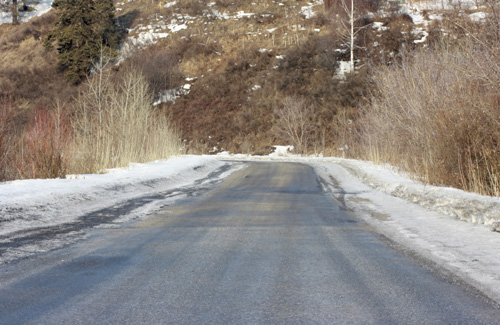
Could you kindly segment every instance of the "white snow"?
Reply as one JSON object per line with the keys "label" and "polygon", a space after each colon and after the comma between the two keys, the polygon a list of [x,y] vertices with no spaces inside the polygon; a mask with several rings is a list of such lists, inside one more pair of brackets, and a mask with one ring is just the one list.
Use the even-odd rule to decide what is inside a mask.
{"label": "white snow", "polygon": [[[266,157],[251,157],[244,155],[226,155],[227,159],[279,161],[295,161],[311,165],[317,173],[326,192],[330,194],[335,201],[356,217],[361,218],[380,232],[398,244],[411,250],[423,257],[431,260],[441,267],[453,273],[474,286],[493,299],[500,303],[500,233],[491,231],[492,227],[500,232],[500,198],[482,196],[455,189],[423,185],[399,174],[389,166],[374,165],[368,162],[336,158],[308,157],[299,157],[280,146],[278,152]],[[224,159],[224,155],[219,155],[219,159]]]}
{"label": "white snow", "polygon": [[[40,227],[55,227],[59,225],[76,221],[81,217],[90,213],[104,209],[118,206],[130,200],[161,192],[170,194],[163,200],[154,200],[113,221],[111,226],[137,218],[141,218],[167,204],[174,199],[183,197],[182,188],[194,186],[196,182],[205,178],[211,173],[226,163],[209,157],[197,157],[173,158],[166,161],[159,161],[142,164],[133,164],[129,167],[109,170],[106,174],[88,175],[71,175],[64,179],[48,179],[20,180],[0,183],[0,242],[8,242],[18,237],[20,232],[24,233],[32,231]],[[44,251],[46,247],[52,248],[58,244],[45,241],[38,248],[34,246],[30,248],[22,247],[22,252],[15,250],[0,257],[0,264],[13,257],[17,257],[24,252],[29,253]],[[59,237],[56,241],[64,244],[64,240]],[[198,187],[204,185],[200,183]]]}
{"label": "white snow", "polygon": [[461,9],[467,9],[471,10],[475,8],[477,1],[473,0],[434,0],[430,1],[408,1],[404,6],[412,9],[423,10],[440,10]]}
{"label": "white snow", "polygon": [[272,147],[274,147],[275,151],[268,156],[270,157],[282,157],[287,156],[293,151],[294,147],[294,146],[289,145],[285,146],[277,145]]}
{"label": "white snow", "polygon": [[[18,18],[20,22],[26,22],[35,17],[41,16],[51,10],[51,7],[53,0],[40,0],[35,4],[30,4],[30,7],[33,7],[34,11],[23,12],[19,12],[19,16]],[[10,12],[0,12],[0,25],[7,23],[12,23],[12,16]]]}
{"label": "white snow", "polygon": [[[327,195],[357,218],[361,218],[377,230],[395,242],[434,262],[472,284],[493,299],[500,302],[500,233],[491,231],[495,227],[500,232],[500,198],[483,196],[449,188],[427,186],[411,180],[389,166],[375,165],[368,162],[338,158],[308,157],[301,157],[292,154],[293,146],[275,146],[275,151],[268,156],[259,157],[223,152],[215,156],[189,156],[143,164],[133,164],[128,168],[112,169],[107,174],[95,175],[74,175],[64,179],[12,181],[0,184],[0,241],[7,242],[19,232],[27,232],[37,227],[50,227],[77,220],[80,216],[102,209],[116,206],[133,199],[160,192],[169,192],[172,197],[153,201],[108,224],[104,224],[99,227],[119,227],[119,223],[136,218],[143,218],[183,195],[182,188],[202,186],[196,182],[224,165],[226,160],[294,161],[311,165],[315,170]],[[82,234],[72,233],[65,237],[23,247],[23,251],[3,256],[4,260],[55,248]],[[236,169],[232,168],[224,173],[220,179]]]}
{"label": "white snow", "polygon": [[352,72],[352,68],[350,62],[346,61],[338,61],[339,65],[337,69],[335,77],[339,79],[343,79],[345,78],[345,74],[351,73]]}
{"label": "white snow", "polygon": [[470,14],[469,17],[471,21],[476,22],[481,22],[485,20],[487,16],[486,17],[486,13],[482,12],[475,12],[477,13]]}
{"label": "white snow", "polygon": [[245,13],[244,11],[240,11],[235,14],[235,18],[249,18],[254,16],[256,14],[254,13]]}
{"label": "white snow", "polygon": [[414,43],[419,44],[419,43],[423,43],[427,40],[428,34],[429,36],[428,32],[422,29],[417,27],[418,28],[414,28],[414,31],[413,29],[412,34],[416,35],[417,37],[420,36],[421,36],[421,39],[415,40],[414,39]]}
{"label": "white snow", "polygon": [[164,8],[169,8],[176,5],[178,3],[175,1],[171,1],[173,2],[167,2],[164,6]]}
{"label": "white snow", "polygon": [[316,14],[315,13],[313,10],[312,5],[308,5],[310,6],[305,6],[301,7],[300,13],[306,18],[304,19],[309,19],[315,17]]}
{"label": "white snow", "polygon": [[375,22],[372,24],[374,29],[384,31],[384,30],[388,30],[389,28],[385,26],[383,26],[383,22]]}
{"label": "white snow", "polygon": [[307,6],[302,6],[300,10],[300,15],[301,15],[306,19],[310,19],[316,16],[316,14],[313,9],[316,6],[323,6],[323,0],[315,0],[315,1],[307,3]]}

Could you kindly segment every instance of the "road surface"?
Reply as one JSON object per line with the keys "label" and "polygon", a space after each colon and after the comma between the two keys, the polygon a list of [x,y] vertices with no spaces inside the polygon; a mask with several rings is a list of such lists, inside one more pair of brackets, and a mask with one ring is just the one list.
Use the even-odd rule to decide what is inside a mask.
{"label": "road surface", "polygon": [[310,166],[295,163],[251,162],[248,167],[232,174],[221,183],[202,195],[186,198],[148,218],[116,229],[95,229],[83,240],[71,246],[0,267],[0,324],[143,323],[230,324],[344,324],[500,324],[500,312],[498,306],[467,285],[427,262],[414,257],[376,233],[362,221],[342,210],[327,193],[323,192],[319,180]]}

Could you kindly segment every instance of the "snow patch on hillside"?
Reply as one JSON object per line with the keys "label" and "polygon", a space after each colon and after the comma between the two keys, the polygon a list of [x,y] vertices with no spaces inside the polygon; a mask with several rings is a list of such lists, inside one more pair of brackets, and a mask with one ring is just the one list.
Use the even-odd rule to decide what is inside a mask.
{"label": "snow patch on hillside", "polygon": [[[24,12],[19,12],[19,18],[18,18],[20,22],[26,22],[35,17],[41,16],[51,10],[51,7],[53,0],[39,0],[37,4],[33,4],[29,6],[35,10]],[[7,23],[12,23],[12,16],[10,12],[0,12],[0,25]]]}

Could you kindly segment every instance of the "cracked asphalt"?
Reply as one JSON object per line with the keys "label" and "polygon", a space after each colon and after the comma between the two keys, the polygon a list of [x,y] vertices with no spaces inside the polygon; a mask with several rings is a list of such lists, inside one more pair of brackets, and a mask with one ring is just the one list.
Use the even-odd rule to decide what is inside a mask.
{"label": "cracked asphalt", "polygon": [[218,324],[222,323],[255,324],[498,324],[500,317],[499,306],[453,276],[431,263],[413,256],[375,232],[364,222],[344,210],[329,194],[324,192],[314,171],[310,166],[295,163],[277,163],[251,162],[247,168],[235,172],[223,181],[197,196],[188,197],[142,221],[126,224],[116,229],[93,229],[84,240],[70,246],[5,265],[0,265],[0,324],[153,323]]}

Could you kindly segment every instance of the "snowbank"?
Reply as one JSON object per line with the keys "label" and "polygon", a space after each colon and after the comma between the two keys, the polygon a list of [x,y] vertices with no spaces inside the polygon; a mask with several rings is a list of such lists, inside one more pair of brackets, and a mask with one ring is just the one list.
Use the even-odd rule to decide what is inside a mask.
{"label": "snowbank", "polygon": [[[397,175],[385,168],[358,161],[338,160],[335,162],[316,162],[310,163],[315,169],[326,191],[332,195],[338,203],[355,216],[364,220],[379,232],[391,240],[404,251],[411,251],[471,284],[494,300],[500,303],[500,258],[498,251],[500,244],[500,234],[481,225],[463,222],[437,211],[453,211],[453,206],[462,206],[481,215],[489,213],[482,211],[482,203],[498,204],[498,199],[478,196],[457,190],[423,186]],[[400,195],[406,191],[407,195]]]}
{"label": "snowbank", "polygon": [[307,157],[301,157],[290,153],[287,146],[277,146],[277,152],[268,156],[260,157],[255,157],[247,155],[229,155],[225,153],[220,154],[218,158],[230,157],[245,160],[281,160],[303,162],[326,162],[340,165],[352,175],[374,189],[390,195],[421,206],[429,210],[463,221],[486,226],[495,231],[500,231],[500,198],[479,195],[452,188],[426,185],[409,179],[389,166],[375,165],[369,162],[339,158]]}
{"label": "snowbank", "polygon": [[[20,180],[0,183],[0,237],[6,238],[10,234],[35,228],[55,226],[73,221],[90,212],[120,204],[122,202],[153,193],[170,191],[195,184],[223,166],[224,162],[208,157],[184,157],[142,164],[133,164],[129,167],[109,170],[107,174],[89,175],[71,175],[64,179],[52,179]],[[141,207],[119,220],[121,222],[144,215],[158,208],[158,204],[165,204],[165,202],[153,202]]]}
{"label": "snowbank", "polygon": [[356,177],[373,188],[396,197],[401,198],[409,202],[417,204],[432,211],[464,221],[489,226],[493,230],[500,231],[500,198],[489,197],[463,191],[452,188],[430,186],[415,182],[401,176],[387,168],[380,166],[376,166],[370,163],[352,160],[343,160],[339,163]]}

